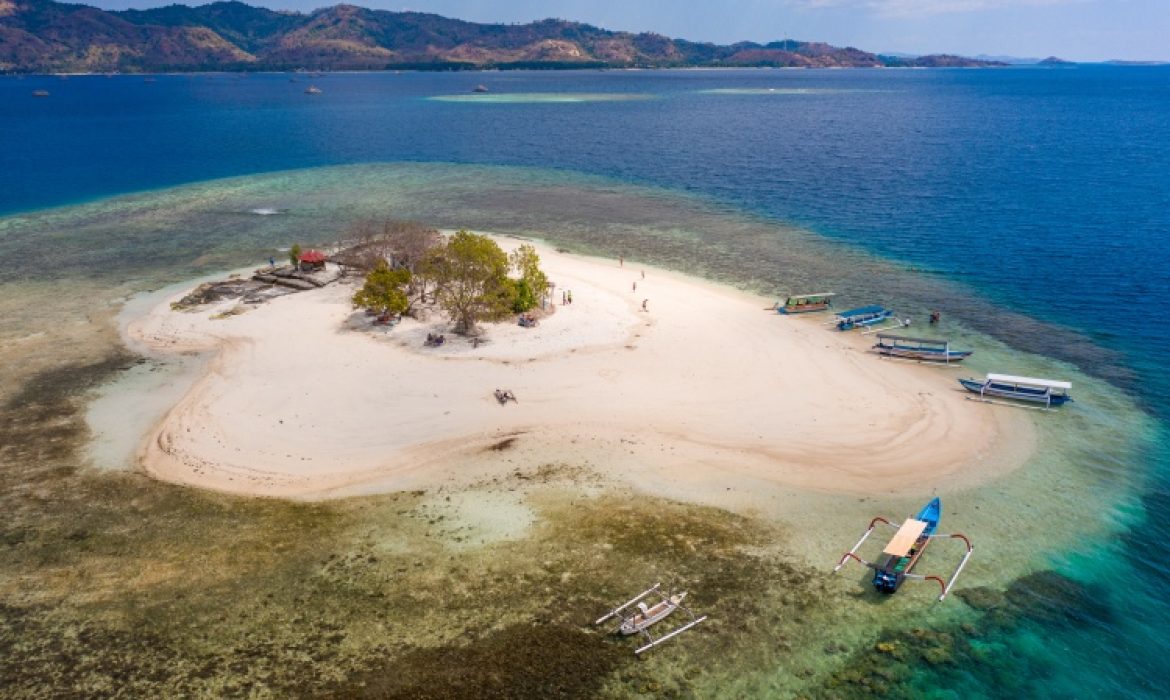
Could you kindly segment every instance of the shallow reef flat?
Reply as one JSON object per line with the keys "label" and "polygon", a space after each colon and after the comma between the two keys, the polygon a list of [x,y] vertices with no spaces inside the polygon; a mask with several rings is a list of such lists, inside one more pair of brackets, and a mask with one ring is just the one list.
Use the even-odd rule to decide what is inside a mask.
{"label": "shallow reef flat", "polygon": [[[0,219],[0,251],[10,263],[0,296],[6,369],[0,380],[0,684],[8,697],[82,696],[433,697],[488,695],[591,697],[912,697],[971,682],[1015,696],[1042,696],[1061,661],[1044,643],[1055,631],[1102,628],[1112,619],[1117,600],[1093,582],[1051,572],[1070,546],[1108,548],[1142,513],[1135,505],[1151,424],[1126,395],[1043,354],[1050,348],[1124,386],[1124,364],[1080,335],[995,307],[944,281],[697,198],[556,172],[436,165],[365,165],[237,178]],[[1038,454],[1021,467],[989,483],[948,492],[945,526],[971,534],[978,550],[952,599],[937,605],[927,587],[878,598],[859,569],[830,576],[832,562],[873,515],[899,516],[921,505],[920,496],[832,496],[795,490],[757,508],[735,509],[721,504],[715,484],[708,505],[631,489],[583,460],[530,456],[523,436],[482,458],[516,464],[486,480],[316,503],[247,498],[157,482],[132,469],[93,469],[87,411],[94,396],[128,375],[165,374],[171,366],[132,355],[119,341],[114,316],[131,295],[254,262],[291,241],[324,242],[339,225],[388,212],[445,227],[466,226],[543,238],[576,253],[620,255],[768,294],[829,284],[862,297],[885,293],[902,300],[909,314],[942,303],[951,335],[980,349],[979,363],[1012,362],[1020,371],[1066,375],[1091,400],[1036,421]],[[711,620],[636,662],[629,642],[589,626],[604,610],[658,580],[690,591],[689,602]],[[785,320],[760,312],[761,323]]]}

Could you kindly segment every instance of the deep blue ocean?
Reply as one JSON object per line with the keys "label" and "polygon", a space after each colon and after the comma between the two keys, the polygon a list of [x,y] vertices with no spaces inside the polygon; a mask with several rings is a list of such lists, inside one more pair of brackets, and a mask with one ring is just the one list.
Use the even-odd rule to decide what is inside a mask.
{"label": "deep blue ocean", "polygon": [[[1083,678],[1085,695],[1152,697],[1170,668],[1170,567],[1163,544],[1170,535],[1170,464],[1162,448],[1168,445],[1170,328],[1161,315],[1170,298],[1170,67],[1079,66],[990,70],[788,70],[224,75],[37,77],[0,77],[0,216],[224,177],[353,163],[432,162],[547,168],[686,193],[759,217],[789,224],[960,284],[990,303],[1072,330],[1108,351],[1119,367],[1094,366],[1073,352],[1062,358],[1130,393],[1158,422],[1157,447],[1144,457],[1149,476],[1138,526],[1116,543],[1110,557],[1068,555],[1069,567],[1125,561],[1124,577],[1102,569],[1090,577],[1120,589],[1111,596],[1111,624],[1054,628],[1046,639],[1070,678]],[[551,93],[607,96],[563,103],[547,96]],[[476,84],[488,86],[490,99],[465,101]],[[304,94],[309,83],[322,88],[318,95]]]}

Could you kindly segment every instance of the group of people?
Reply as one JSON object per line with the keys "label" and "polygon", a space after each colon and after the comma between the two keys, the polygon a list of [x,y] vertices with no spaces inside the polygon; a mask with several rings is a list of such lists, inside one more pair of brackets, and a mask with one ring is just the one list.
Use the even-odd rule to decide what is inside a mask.
{"label": "group of people", "polygon": [[535,327],[538,325],[538,321],[535,316],[530,313],[524,313],[519,316],[519,325],[523,327]]}
{"label": "group of people", "polygon": [[563,290],[562,293],[562,305],[571,304],[572,302],[572,294],[571,290]]}
{"label": "group of people", "polygon": [[495,397],[501,405],[505,404],[509,401],[518,402],[514,394],[511,390],[506,390],[496,389],[494,392]]}
{"label": "group of people", "polygon": [[445,342],[445,335],[439,334],[428,333],[425,343],[426,346],[435,347],[442,346]]}

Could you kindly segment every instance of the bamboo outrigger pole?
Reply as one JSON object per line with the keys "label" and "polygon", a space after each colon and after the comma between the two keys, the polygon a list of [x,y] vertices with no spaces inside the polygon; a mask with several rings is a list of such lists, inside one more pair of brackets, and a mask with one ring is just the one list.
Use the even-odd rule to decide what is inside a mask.
{"label": "bamboo outrigger pole", "polygon": [[[648,644],[636,649],[634,653],[637,655],[685,631],[706,620],[708,616],[704,615],[669,633],[652,641]],[[649,633],[644,630],[643,631],[649,637]]]}
{"label": "bamboo outrigger pole", "polygon": [[660,588],[661,584],[660,581],[650,588],[644,591],[620,606],[616,607],[607,614],[595,621],[595,626],[617,615],[624,609],[637,602],[646,596]]}
{"label": "bamboo outrigger pole", "polygon": [[865,565],[870,567],[870,564],[856,556],[856,552],[872,533],[876,527],[878,521],[891,526],[893,524],[883,517],[879,516],[872,519],[868,528],[862,536],[852,548],[842,556],[840,562],[834,567],[834,572],[839,571],[850,557],[854,558]]}

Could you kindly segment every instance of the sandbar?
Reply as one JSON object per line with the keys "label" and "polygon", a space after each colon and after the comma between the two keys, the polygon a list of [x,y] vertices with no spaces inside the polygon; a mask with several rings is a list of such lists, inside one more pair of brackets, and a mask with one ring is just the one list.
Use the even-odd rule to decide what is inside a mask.
{"label": "sandbar", "polygon": [[[225,318],[220,312],[236,303],[183,312],[170,309],[176,294],[127,322],[125,332],[136,349],[161,356],[202,353],[208,358],[200,376],[142,440],[137,466],[158,479],[236,494],[305,499],[427,488],[456,481],[474,482],[521,467],[550,463],[577,464],[636,488],[709,503],[726,482],[779,489],[856,494],[919,494],[974,485],[1022,465],[1034,448],[1034,430],[1026,413],[967,401],[951,371],[882,360],[867,351],[873,338],[829,329],[825,314],[786,317],[767,310],[775,301],[662,269],[564,253],[538,243],[542,265],[556,286],[554,312],[533,329],[507,322],[487,325],[486,342],[477,346],[446,330],[448,342],[438,349],[423,345],[427,332],[445,332],[444,318],[408,319],[390,330],[374,326],[348,303],[355,287],[347,283],[285,296]],[[501,406],[492,394],[495,389],[511,390],[519,400]],[[517,239],[496,237],[507,250],[519,244]],[[561,292],[571,290],[573,304],[562,304]]]}

